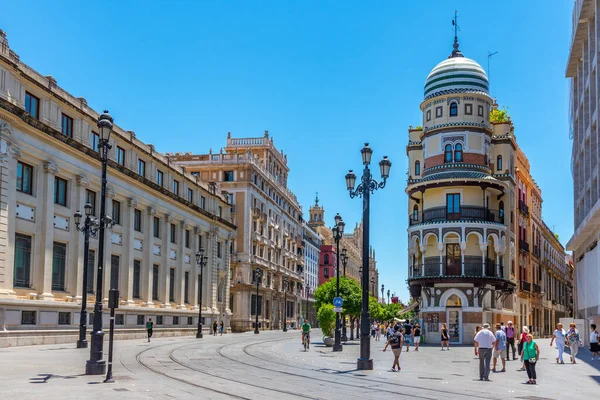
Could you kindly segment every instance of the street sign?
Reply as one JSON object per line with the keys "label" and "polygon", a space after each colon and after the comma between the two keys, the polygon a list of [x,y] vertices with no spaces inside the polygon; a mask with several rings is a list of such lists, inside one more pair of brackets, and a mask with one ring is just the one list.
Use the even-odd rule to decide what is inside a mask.
{"label": "street sign", "polygon": [[338,308],[343,306],[343,299],[340,297],[334,297],[333,301],[333,305]]}
{"label": "street sign", "polygon": [[343,308],[341,307],[334,307],[334,312],[339,313],[343,312]]}

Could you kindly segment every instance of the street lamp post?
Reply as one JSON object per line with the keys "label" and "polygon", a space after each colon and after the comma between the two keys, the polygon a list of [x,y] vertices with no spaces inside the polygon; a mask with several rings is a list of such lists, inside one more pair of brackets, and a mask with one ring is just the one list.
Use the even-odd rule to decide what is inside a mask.
{"label": "street lamp post", "polygon": [[384,290],[384,284],[382,284],[381,287],[382,298],[382,302],[385,303]]}
{"label": "street lamp post", "polygon": [[284,322],[283,327],[283,332],[287,332],[287,292],[289,281],[287,277],[283,277],[284,295],[284,309],[283,318]]}
{"label": "street lamp post", "polygon": [[199,311],[196,338],[203,338],[202,308],[202,303],[203,281],[203,268],[207,263],[208,257],[204,255],[205,251],[204,248],[200,248],[196,255],[195,254],[197,265],[200,269],[199,295],[198,299],[199,305]]}
{"label": "street lamp post", "polygon": [[93,329],[91,333],[90,359],[86,363],[86,375],[103,375],[106,371],[106,364],[103,358],[103,344],[104,340],[103,323],[103,307],[102,303],[103,289],[104,261],[104,245],[105,229],[110,229],[112,226],[112,219],[106,216],[106,199],[107,169],[108,155],[111,148],[109,141],[113,126],[113,119],[106,109],[99,117],[97,124],[100,136],[98,148],[100,160],[102,165],[99,227],[98,260],[96,291],[96,301],[94,307],[94,312]]}
{"label": "street lamp post", "polygon": [[390,291],[388,288],[387,293],[387,303],[390,304]]}
{"label": "street lamp post", "polygon": [[363,264],[361,282],[362,280],[362,298],[361,331],[360,356],[357,361],[357,369],[362,370],[373,370],[373,362],[370,356],[370,348],[369,327],[370,319],[368,306],[369,296],[368,290],[369,280],[369,236],[370,194],[374,193],[377,189],[384,188],[392,165],[386,155],[379,163],[382,181],[378,182],[373,179],[369,166],[371,162],[372,150],[366,142],[361,152],[364,167],[361,182],[355,191],[356,176],[351,169],[345,177],[346,185],[351,198],[358,196],[363,198],[363,231],[362,260]]}
{"label": "street lamp post", "polygon": [[305,286],[306,294],[306,315],[305,319],[310,321],[309,318],[309,297],[310,287],[308,284]]}
{"label": "street lamp post", "polygon": [[79,338],[77,342],[77,348],[87,348],[88,344],[86,339],[87,323],[87,286],[88,274],[89,252],[89,237],[96,237],[99,225],[99,223],[92,214],[92,206],[89,202],[84,205],[85,219],[83,225],[81,225],[81,219],[83,215],[78,210],[74,215],[76,229],[84,234],[84,248],[82,298],[80,317]]}
{"label": "street lamp post", "polygon": [[375,281],[374,277],[371,277],[371,290],[372,296],[376,298],[377,294],[375,288]]}
{"label": "street lamp post", "polygon": [[[340,279],[340,260],[341,256],[340,249],[340,242],[343,236],[344,228],[345,224],[342,219],[338,212],[335,217],[335,221],[336,225],[332,229],[333,237],[336,243],[336,297],[340,297],[339,281]],[[336,323],[335,336],[333,350],[334,352],[338,352],[343,350],[341,343],[340,317],[340,313],[336,311]]]}
{"label": "street lamp post", "polygon": [[257,268],[255,271],[256,289],[256,294],[255,311],[256,317],[254,334],[258,334],[260,333],[259,328],[259,320],[258,316],[259,302],[259,284],[263,274],[261,269]]}
{"label": "street lamp post", "polygon": [[[343,248],[341,252],[341,260],[343,264],[343,274],[345,278],[346,276],[346,267],[348,262],[347,249]],[[342,338],[341,338],[343,342],[347,342],[348,341],[347,334],[346,319],[346,315],[344,313],[344,317],[342,327]],[[351,337],[352,335],[352,327],[351,329]]]}

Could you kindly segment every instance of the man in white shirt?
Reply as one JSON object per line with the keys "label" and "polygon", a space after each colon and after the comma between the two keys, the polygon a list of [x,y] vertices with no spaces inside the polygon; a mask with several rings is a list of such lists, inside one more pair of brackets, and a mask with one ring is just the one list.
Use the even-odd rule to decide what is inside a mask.
{"label": "man in white shirt", "polygon": [[489,381],[490,363],[492,355],[492,349],[495,347],[496,339],[495,335],[489,330],[490,326],[488,323],[485,323],[482,330],[479,331],[475,337],[474,348],[475,355],[480,357],[479,358],[480,363],[479,368],[480,381]]}

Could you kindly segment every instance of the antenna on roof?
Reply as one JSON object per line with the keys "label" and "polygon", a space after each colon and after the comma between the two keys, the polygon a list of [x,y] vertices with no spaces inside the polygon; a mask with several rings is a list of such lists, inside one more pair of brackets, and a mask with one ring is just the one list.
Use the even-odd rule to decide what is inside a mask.
{"label": "antenna on roof", "polygon": [[459,49],[458,36],[458,32],[460,28],[457,21],[457,12],[455,9],[454,14],[454,19],[452,20],[452,24],[454,28],[454,39],[453,50],[451,54],[448,58],[459,57],[464,57]]}
{"label": "antenna on roof", "polygon": [[488,52],[488,58],[487,63],[488,63],[487,67],[488,83],[488,91],[491,92],[490,88],[491,88],[490,69],[490,61],[491,57],[498,53],[498,51],[494,51],[496,52]]}

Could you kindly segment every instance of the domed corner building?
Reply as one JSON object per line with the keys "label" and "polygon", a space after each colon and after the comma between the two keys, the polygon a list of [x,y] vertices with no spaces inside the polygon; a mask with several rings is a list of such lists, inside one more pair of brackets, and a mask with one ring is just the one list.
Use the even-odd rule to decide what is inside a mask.
{"label": "domed corner building", "polygon": [[486,73],[478,63],[462,55],[455,37],[454,48],[450,56],[433,68],[426,80],[424,88],[424,99],[420,106],[423,114],[422,128],[410,128],[407,149],[409,168],[406,192],[409,197],[408,256],[408,280],[412,297],[419,300],[425,338],[428,343],[440,342],[442,323],[447,323],[451,342],[466,344],[473,343],[475,326],[516,318],[515,282],[510,268],[514,268],[515,240],[513,214],[515,199],[514,162],[517,146],[509,127],[506,135],[498,134],[499,128],[490,123],[490,112],[493,101],[488,92],[489,85]]}

